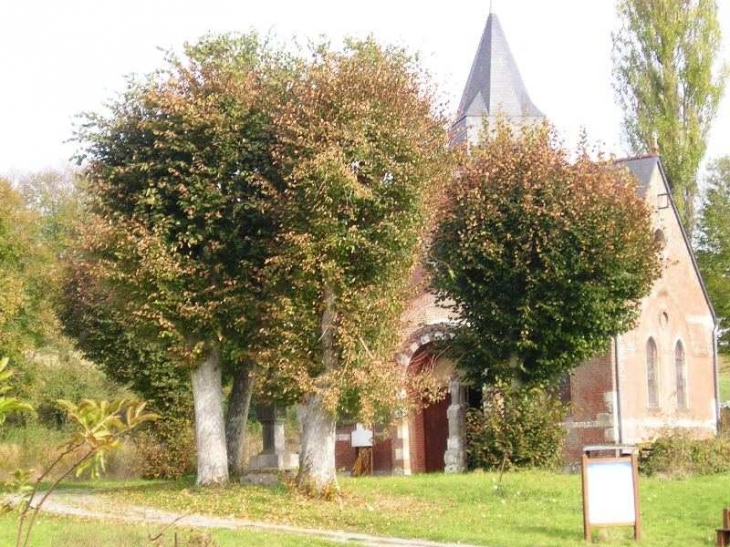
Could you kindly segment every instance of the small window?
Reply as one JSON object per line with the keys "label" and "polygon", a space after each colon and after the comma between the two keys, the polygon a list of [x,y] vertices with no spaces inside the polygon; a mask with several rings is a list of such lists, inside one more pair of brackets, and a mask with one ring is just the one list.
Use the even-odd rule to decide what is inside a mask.
{"label": "small window", "polygon": [[668,313],[665,311],[660,314],[660,323],[661,327],[666,328],[668,324],[669,320]]}
{"label": "small window", "polygon": [[681,342],[677,342],[675,350],[676,385],[677,407],[680,409],[688,409],[687,392],[687,382],[686,373],[685,352]]}
{"label": "small window", "polygon": [[647,343],[647,355],[646,359],[647,365],[647,406],[650,408],[658,408],[658,387],[659,383],[658,358],[657,345],[651,337]]}

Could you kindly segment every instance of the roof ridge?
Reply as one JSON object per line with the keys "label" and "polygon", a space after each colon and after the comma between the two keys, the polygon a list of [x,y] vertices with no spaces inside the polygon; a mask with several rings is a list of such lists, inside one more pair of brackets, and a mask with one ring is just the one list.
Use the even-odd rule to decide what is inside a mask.
{"label": "roof ridge", "polygon": [[637,160],[655,158],[660,158],[660,155],[655,153],[648,153],[644,154],[637,155],[620,158],[618,158],[614,161],[619,162],[632,161]]}

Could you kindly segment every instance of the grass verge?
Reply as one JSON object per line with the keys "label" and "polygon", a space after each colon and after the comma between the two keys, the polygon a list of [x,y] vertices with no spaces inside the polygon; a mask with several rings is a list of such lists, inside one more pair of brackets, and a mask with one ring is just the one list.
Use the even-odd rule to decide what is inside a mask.
{"label": "grass verge", "polygon": [[[198,489],[190,480],[150,483],[105,483],[96,487],[98,491],[118,502],[152,506],[183,512],[193,512],[236,517],[309,527],[355,531],[383,535],[419,538],[448,542],[465,542],[495,547],[546,546],[582,546],[582,504],[580,476],[535,471],[507,473],[500,485],[494,473],[475,473],[460,475],[424,475],[404,477],[341,479],[343,498],[337,502],[315,501],[289,491],[284,486],[270,487],[232,485],[223,489]],[[684,479],[640,478],[640,491],[643,528],[643,546],[689,546],[714,544],[714,529],[720,524],[721,508],[730,505],[730,475],[718,475]],[[613,529],[600,541],[605,545],[633,545],[628,529]]]}
{"label": "grass verge", "polygon": [[[156,547],[170,546],[187,547],[236,547],[240,546],[253,547],[297,547],[301,546],[328,547],[336,544],[327,541],[292,535],[269,532],[220,530],[210,531],[201,531],[172,528],[165,530],[162,536],[153,541],[152,539],[162,531],[160,526],[138,526],[113,523],[102,523],[98,521],[73,518],[62,518],[42,515],[33,530],[30,543],[34,547],[141,547],[145,546]],[[13,516],[7,515],[0,518],[0,545],[6,546],[15,545],[17,519]]]}

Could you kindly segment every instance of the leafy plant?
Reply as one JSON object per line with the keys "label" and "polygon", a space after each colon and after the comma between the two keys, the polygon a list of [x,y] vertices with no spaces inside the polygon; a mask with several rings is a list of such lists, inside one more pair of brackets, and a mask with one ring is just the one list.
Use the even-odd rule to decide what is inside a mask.
{"label": "leafy plant", "polygon": [[292,82],[291,93],[296,100],[287,102],[274,121],[279,141],[273,157],[283,176],[279,186],[269,182],[271,212],[280,227],[275,243],[276,252],[266,267],[272,293],[266,311],[266,351],[256,358],[265,373],[262,390],[290,393],[302,401],[302,437],[298,483],[305,490],[329,491],[336,485],[334,453],[336,419],[346,413],[367,424],[389,416],[404,401],[400,396],[402,375],[391,359],[399,343],[400,317],[413,287],[410,282],[433,217],[442,185],[451,176],[451,158],[445,147],[444,121],[434,114],[434,96],[418,60],[397,47],[383,47],[370,39],[348,42],[340,52],[323,45],[315,50],[301,77]]}
{"label": "leafy plant", "polygon": [[695,221],[694,204],[698,189],[697,173],[705,153],[708,134],[722,96],[727,72],[715,62],[720,56],[722,37],[716,0],[621,0],[616,4],[621,26],[613,36],[614,87],[618,101],[624,113],[624,132],[632,154],[649,153],[656,138],[659,145],[674,199],[685,227],[691,233]]}
{"label": "leafy plant", "polygon": [[154,479],[176,479],[195,472],[195,438],[192,421],[188,418],[170,416],[165,415],[163,419],[156,422],[153,428],[145,428],[141,435],[135,436],[135,448],[140,456],[141,464],[140,473],[143,478]]}
{"label": "leafy plant", "polygon": [[[226,359],[233,354],[246,354],[255,342],[264,275],[261,271],[270,255],[276,225],[271,216],[264,189],[268,183],[280,187],[281,174],[273,156],[273,117],[288,94],[297,63],[252,33],[239,36],[210,36],[184,47],[183,55],[169,54],[164,67],[143,79],[131,82],[126,94],[110,104],[104,115],[89,115],[80,132],[95,223],[82,235],[80,256],[76,257],[69,294],[71,307],[91,310],[91,314],[65,313],[66,322],[77,334],[97,333],[111,340],[110,351],[95,347],[106,367],[120,368],[117,348],[131,355],[137,387],[160,381],[171,387],[192,373],[197,427],[210,432],[198,431],[198,479],[201,484],[221,484],[229,481],[222,408],[222,371],[228,361],[234,368],[249,362],[244,358]],[[139,348],[155,356],[156,369],[145,375],[150,362],[139,358]]]}
{"label": "leafy plant", "polygon": [[12,388],[7,381],[13,376],[14,372],[6,369],[10,360],[7,356],[0,359],[0,426],[4,423],[8,415],[15,412],[25,411],[32,412],[34,408],[30,405],[22,402],[14,397],[10,397],[6,395]]}
{"label": "leafy plant", "polygon": [[470,468],[490,470],[495,469],[503,470],[515,467],[542,468],[553,468],[561,462],[566,433],[561,423],[567,412],[567,407],[549,391],[538,387],[515,389],[505,385],[490,389],[482,409],[472,409],[467,412],[467,451]]}
{"label": "leafy plant", "polygon": [[[28,494],[21,500],[16,547],[26,547],[29,543],[30,535],[40,509],[49,496],[61,482],[74,472],[77,477],[87,470],[92,478],[98,478],[105,468],[106,460],[109,453],[119,446],[121,438],[140,425],[158,419],[157,415],[145,411],[146,403],[123,398],[111,401],[83,400],[77,404],[64,400],[58,400],[59,406],[66,412],[69,422],[75,425],[75,430],[71,437],[62,447],[62,452],[37,479]],[[43,493],[39,492],[40,485],[57,467],[67,465],[64,471]],[[18,475],[16,487],[20,489],[26,488],[22,481],[23,476]],[[33,504],[38,495],[37,503]]]}
{"label": "leafy plant", "polygon": [[673,476],[709,475],[713,474],[726,473],[730,471],[730,438],[722,436],[705,439],[696,439],[686,432],[667,434],[642,447],[639,460],[639,469],[642,473],[650,476],[659,474]]}
{"label": "leafy plant", "polygon": [[462,319],[456,340],[460,367],[478,384],[501,380],[549,384],[587,359],[605,350],[611,336],[632,329],[639,312],[639,304],[660,274],[658,248],[652,234],[649,209],[637,191],[635,178],[610,161],[593,160],[594,151],[584,144],[574,162],[549,125],[521,129],[517,134],[507,123],[500,123],[491,137],[475,148],[460,170],[459,180],[449,188],[449,199],[433,242],[430,265],[438,298]]}

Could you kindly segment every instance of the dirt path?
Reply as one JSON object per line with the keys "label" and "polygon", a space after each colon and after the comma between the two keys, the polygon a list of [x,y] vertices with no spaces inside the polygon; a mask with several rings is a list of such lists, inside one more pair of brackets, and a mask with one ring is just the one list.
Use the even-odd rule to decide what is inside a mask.
{"label": "dirt path", "polygon": [[86,493],[76,493],[63,492],[52,494],[43,506],[43,511],[50,514],[129,523],[134,524],[152,524],[164,527],[174,522],[174,526],[205,529],[258,530],[313,537],[340,543],[348,543],[371,547],[457,547],[477,547],[472,545],[458,543],[441,543],[424,540],[384,537],[351,532],[301,527],[246,520],[242,519],[170,512],[149,507],[130,505],[121,505],[116,501],[112,502],[100,496]]}

